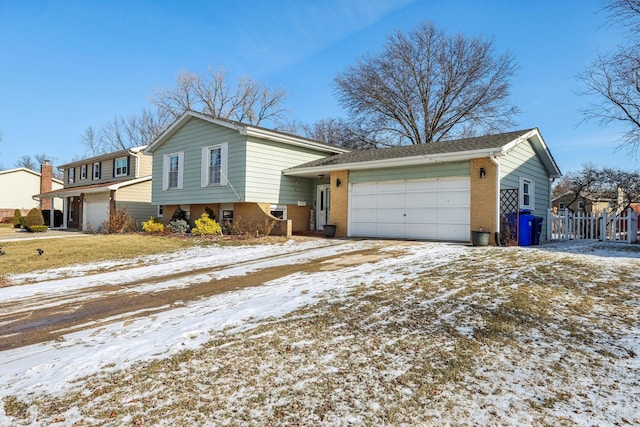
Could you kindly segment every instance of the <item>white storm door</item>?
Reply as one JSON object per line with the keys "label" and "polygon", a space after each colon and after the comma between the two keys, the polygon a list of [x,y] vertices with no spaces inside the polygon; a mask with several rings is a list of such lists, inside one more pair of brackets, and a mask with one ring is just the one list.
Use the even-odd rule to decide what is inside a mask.
{"label": "white storm door", "polygon": [[319,185],[317,188],[316,211],[317,218],[316,219],[316,230],[324,230],[324,225],[329,223],[330,213],[330,185]]}

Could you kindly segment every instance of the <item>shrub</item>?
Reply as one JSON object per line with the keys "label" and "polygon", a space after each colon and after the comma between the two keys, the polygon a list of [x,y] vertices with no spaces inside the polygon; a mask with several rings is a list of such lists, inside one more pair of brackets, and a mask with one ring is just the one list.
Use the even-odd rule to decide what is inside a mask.
{"label": "shrub", "polygon": [[29,229],[30,232],[44,232],[48,231],[49,227],[46,225],[34,225],[36,226],[31,226]]}
{"label": "shrub", "polygon": [[210,218],[206,212],[201,215],[201,217],[195,220],[195,226],[192,230],[192,234],[201,236],[218,235],[222,233],[221,227],[215,220]]}
{"label": "shrub", "polygon": [[187,216],[187,212],[179,208],[174,211],[174,212],[171,218],[170,222],[183,220],[186,221],[188,220]]}
{"label": "shrub", "polygon": [[117,209],[113,212],[111,214],[108,221],[106,221],[102,224],[101,228],[107,232],[113,234],[119,234],[124,233],[133,232],[137,231],[137,224],[135,220],[131,216],[127,215],[126,207],[122,207]]}
{"label": "shrub", "polygon": [[149,220],[142,223],[142,228],[145,232],[154,234],[157,233],[163,233],[165,229],[165,227],[163,223],[157,218],[153,216],[151,216]]}
{"label": "shrub", "polygon": [[232,222],[224,222],[225,229],[230,234],[238,235],[244,238],[260,237],[269,235],[277,223],[277,220],[271,219],[265,219],[262,223],[246,222],[239,217]]}
{"label": "shrub", "polygon": [[27,215],[20,218],[20,223],[28,232],[32,232],[32,227],[37,226],[44,226],[44,219],[41,211],[37,208],[34,208],[29,211]]}
{"label": "shrub", "polygon": [[215,221],[216,220],[216,216],[212,209],[208,207],[205,207],[204,212],[208,215],[210,219]]}
{"label": "shrub", "polygon": [[20,228],[21,226],[21,221],[20,223],[21,216],[22,218],[21,212],[19,209],[15,209],[14,214],[13,220],[13,224],[14,228]]}
{"label": "shrub", "polygon": [[190,227],[187,221],[182,219],[178,220],[172,221],[169,222],[169,226],[174,233],[178,233],[183,234],[188,233],[190,229]]}

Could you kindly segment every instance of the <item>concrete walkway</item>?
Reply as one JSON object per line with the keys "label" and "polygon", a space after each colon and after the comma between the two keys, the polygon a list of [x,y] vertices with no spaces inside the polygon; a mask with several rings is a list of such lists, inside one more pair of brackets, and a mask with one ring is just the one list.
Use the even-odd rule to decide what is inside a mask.
{"label": "concrete walkway", "polygon": [[0,242],[5,242],[23,240],[35,240],[57,238],[61,238],[85,236],[87,234],[82,232],[77,231],[57,230],[49,230],[43,233],[30,233],[23,230],[17,230],[11,232],[7,234],[0,234]]}

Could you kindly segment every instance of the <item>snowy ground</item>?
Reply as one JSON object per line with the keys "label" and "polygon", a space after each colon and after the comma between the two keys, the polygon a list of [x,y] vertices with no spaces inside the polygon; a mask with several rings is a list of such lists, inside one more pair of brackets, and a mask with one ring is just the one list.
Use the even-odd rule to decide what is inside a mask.
{"label": "snowy ground", "polygon": [[[189,286],[189,282],[244,276],[254,271],[282,265],[306,265],[321,256],[334,255],[333,261],[323,261],[320,268],[292,273],[264,284],[182,304],[150,315],[89,325],[56,341],[0,352],[0,425],[7,425],[592,425],[640,425],[640,260],[637,246],[596,243],[547,245],[540,248],[476,248],[455,244],[311,240],[277,245],[196,248],[165,256],[69,268],[10,278],[20,285],[0,289],[0,305],[15,302],[37,309],[81,289],[135,279],[140,289],[151,291],[160,288]],[[199,268],[199,274],[162,282],[169,264],[171,273]],[[349,257],[354,250],[377,252],[374,257]],[[217,268],[233,262],[235,268]]]}

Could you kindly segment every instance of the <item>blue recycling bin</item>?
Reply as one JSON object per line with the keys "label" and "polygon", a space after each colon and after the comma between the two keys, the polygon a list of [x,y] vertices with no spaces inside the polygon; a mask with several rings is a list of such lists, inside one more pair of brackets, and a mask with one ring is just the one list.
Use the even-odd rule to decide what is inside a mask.
{"label": "blue recycling bin", "polygon": [[513,212],[507,215],[508,223],[511,229],[514,231],[517,217],[518,243],[519,246],[531,246],[532,242],[533,221],[535,217],[531,212],[531,210],[521,210],[518,212]]}
{"label": "blue recycling bin", "polygon": [[540,239],[542,231],[543,221],[543,217],[534,216],[532,232],[532,245],[539,245],[540,243]]}

